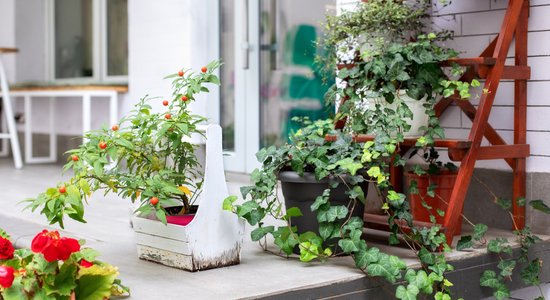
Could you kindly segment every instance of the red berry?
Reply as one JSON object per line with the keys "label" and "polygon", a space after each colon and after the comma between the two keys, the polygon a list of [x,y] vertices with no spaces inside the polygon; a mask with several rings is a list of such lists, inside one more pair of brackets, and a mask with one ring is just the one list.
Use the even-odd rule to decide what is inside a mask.
{"label": "red berry", "polygon": [[167,119],[171,119],[171,117],[172,117],[170,113],[166,113],[168,114],[165,114],[165,118]]}
{"label": "red berry", "polygon": [[181,70],[179,71],[178,72],[178,76],[183,77],[184,76],[184,72]]}
{"label": "red berry", "polygon": [[150,204],[154,206],[158,204],[159,200],[157,197],[151,197],[150,200]]}
{"label": "red berry", "polygon": [[99,146],[100,149],[105,149],[107,146],[108,145],[104,142],[100,142],[98,146]]}
{"label": "red berry", "polygon": [[117,131],[119,128],[120,127],[116,124],[112,126],[112,130],[115,131]]}
{"label": "red berry", "polygon": [[161,103],[165,106],[168,106],[169,105],[169,101],[167,100],[165,100]]}
{"label": "red berry", "polygon": [[61,194],[67,193],[66,192],[66,188],[63,184],[60,188],[59,186],[59,189],[58,189]]}
{"label": "red berry", "polygon": [[207,71],[208,70],[206,66],[205,66],[201,68],[201,72],[203,73],[206,73]]}
{"label": "red berry", "polygon": [[77,155],[73,155],[72,154],[71,159],[76,162],[77,160],[78,162],[79,158]]}
{"label": "red berry", "polygon": [[184,94],[181,98],[181,100],[185,102],[186,101],[188,101],[188,97],[185,95]]}

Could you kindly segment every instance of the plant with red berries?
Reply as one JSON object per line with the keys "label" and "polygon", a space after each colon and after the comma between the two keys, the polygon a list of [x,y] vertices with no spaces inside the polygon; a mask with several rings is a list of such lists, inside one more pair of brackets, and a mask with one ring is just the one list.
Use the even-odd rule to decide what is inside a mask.
{"label": "plant with red berries", "polygon": [[14,249],[9,237],[0,228],[0,299],[106,299],[112,296],[129,294],[129,289],[121,284],[118,278],[118,269],[109,264],[96,260],[98,254],[94,249],[81,247],[85,243],[72,238],[61,237],[59,232],[44,230],[35,236],[31,244],[31,249]]}
{"label": "plant with red berries", "polygon": [[207,84],[219,84],[219,79],[214,73],[221,64],[217,60],[204,67],[199,71],[182,70],[166,77],[172,80],[173,91],[171,97],[163,97],[160,111],[153,111],[152,101],[158,101],[158,98],[142,98],[130,113],[109,129],[94,131],[84,134],[85,142],[78,148],[67,152],[70,156],[64,170],[70,169],[74,172],[72,178],[40,194],[36,198],[28,200],[30,209],[39,211],[48,218],[51,224],[58,223],[62,228],[65,216],[84,223],[84,205],[95,191],[111,192],[140,203],[136,213],[144,215],[154,214],[158,219],[166,224],[166,206],[182,206],[181,214],[189,212],[191,205],[198,195],[202,184],[202,176],[199,163],[195,155],[196,146],[190,142],[193,135],[203,135],[197,127],[207,119],[190,113],[189,107],[199,93],[209,92]]}

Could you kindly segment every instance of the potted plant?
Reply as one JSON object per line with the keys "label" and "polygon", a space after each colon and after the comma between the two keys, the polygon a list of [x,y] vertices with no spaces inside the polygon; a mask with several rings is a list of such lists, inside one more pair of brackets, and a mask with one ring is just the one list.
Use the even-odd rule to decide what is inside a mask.
{"label": "potted plant", "polygon": [[[319,58],[325,66],[333,70],[338,69],[337,76],[341,81],[342,87],[333,86],[330,95],[331,100],[346,99],[341,104],[336,119],[347,119],[347,132],[375,134],[385,132],[395,135],[399,133],[407,137],[421,137],[429,130],[433,130],[436,136],[443,136],[443,131],[439,126],[433,110],[437,98],[442,95],[449,96],[457,92],[463,100],[469,97],[470,83],[449,79],[449,75],[457,75],[462,71],[458,66],[454,66],[450,73],[445,73],[441,67],[441,63],[455,57],[458,52],[441,46],[441,42],[449,38],[451,33],[444,31],[431,32],[426,29],[430,15],[431,1],[427,0],[408,2],[396,0],[375,0],[359,3],[356,9],[337,16],[328,17],[325,37],[323,41],[326,55]],[[472,85],[477,86],[478,82],[473,80]],[[389,126],[393,128],[394,132],[388,130]]]}
{"label": "potted plant", "polygon": [[[271,147],[260,150],[256,157],[262,164],[261,168],[253,171],[251,177],[253,185],[241,188],[243,198],[250,196],[250,200],[240,205],[233,204],[237,197],[231,197],[226,200],[225,209],[231,210],[254,226],[259,225],[251,234],[253,240],[258,241],[268,234],[275,236],[275,242],[285,254],[299,253],[302,260],[308,261],[318,257],[338,255],[345,252],[340,241],[350,233],[351,228],[362,228],[362,219],[364,211],[364,202],[368,187],[368,176],[363,168],[361,144],[340,140],[333,142],[325,142],[325,135],[333,131],[333,120],[316,120],[312,123],[305,121],[306,127],[302,128],[291,137],[291,142],[280,147]],[[277,227],[266,224],[265,219],[269,216],[283,222],[283,226]],[[284,203],[277,197],[278,183],[280,179]]]}
{"label": "potted plant", "polygon": [[[440,224],[443,224],[443,217],[448,205],[457,175],[457,167],[452,163],[443,164],[439,159],[439,154],[435,148],[430,147],[421,152],[421,156],[427,165],[427,167],[422,167],[416,164],[411,171],[404,173],[407,179],[408,189],[408,199],[412,215],[415,220]],[[418,154],[420,149],[414,149],[409,157]],[[460,231],[456,233],[460,235]],[[455,227],[460,229],[460,226]]]}
{"label": "potted plant", "polygon": [[[84,223],[84,202],[88,201],[92,193],[99,190],[115,193],[124,198],[128,198],[137,203],[136,216],[132,219],[137,238],[139,257],[176,267],[193,271],[238,263],[241,243],[242,224],[232,215],[221,210],[221,203],[227,195],[223,166],[221,144],[221,127],[211,124],[204,132],[199,125],[205,118],[192,114],[188,107],[199,93],[209,91],[205,84],[220,84],[214,73],[220,64],[215,60],[196,73],[189,70],[182,70],[167,77],[173,79],[173,91],[170,100],[146,97],[140,100],[132,111],[109,129],[89,132],[84,136],[85,141],[79,148],[68,151],[69,159],[63,170],[72,169],[73,175],[70,179],[29,200],[31,210],[40,209],[52,224],[57,223],[62,227],[65,216]],[[194,135],[206,136],[206,163],[204,178],[195,153],[198,146],[190,141]],[[164,109],[160,112],[153,112],[151,101],[162,102]],[[208,246],[212,241],[216,241],[216,247]],[[226,231],[219,232],[220,227]]]}
{"label": "potted plant", "polygon": [[50,231],[44,230],[36,235],[32,241],[31,249],[14,249],[8,235],[0,229],[0,299],[8,300],[35,299],[108,299],[113,296],[129,295],[129,289],[123,285],[117,277],[118,272],[117,268],[107,263],[96,260],[99,253],[93,249],[82,247],[84,242],[69,237],[61,237],[57,231]]}

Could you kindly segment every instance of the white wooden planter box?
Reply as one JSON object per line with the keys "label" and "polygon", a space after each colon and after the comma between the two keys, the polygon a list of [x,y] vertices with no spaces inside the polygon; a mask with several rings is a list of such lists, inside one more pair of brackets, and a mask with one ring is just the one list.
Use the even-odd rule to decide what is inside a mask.
{"label": "white wooden planter box", "polygon": [[135,216],[132,219],[133,227],[136,234],[137,249],[139,258],[190,271],[196,271],[238,264],[240,260],[240,252],[243,238],[244,226],[244,221],[239,219],[235,214],[222,210],[223,201],[228,195],[223,166],[221,129],[219,125],[209,125],[206,129],[206,152],[205,175],[200,204],[194,218],[188,225],[184,226],[170,224],[165,225],[158,221]]}

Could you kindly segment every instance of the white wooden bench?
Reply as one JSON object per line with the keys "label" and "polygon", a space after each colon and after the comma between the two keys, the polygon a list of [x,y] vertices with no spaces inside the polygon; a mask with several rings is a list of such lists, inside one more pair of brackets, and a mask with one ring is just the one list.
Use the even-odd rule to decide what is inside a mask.
{"label": "white wooden bench", "polygon": [[[109,120],[111,125],[118,123],[118,93],[127,93],[128,87],[124,85],[40,85],[38,86],[12,86],[10,93],[10,97],[24,99],[24,106],[25,126],[24,130],[25,148],[25,162],[29,164],[36,163],[44,163],[55,162],[57,159],[57,143],[55,127],[56,114],[55,105],[55,100],[61,97],[65,98],[70,97],[82,99],[82,133],[91,130],[91,103],[93,98],[100,97],[105,97],[109,98]],[[49,134],[50,138],[49,143],[49,155],[42,157],[34,157],[33,152],[32,129],[32,100],[37,97],[45,97],[49,98]]]}

